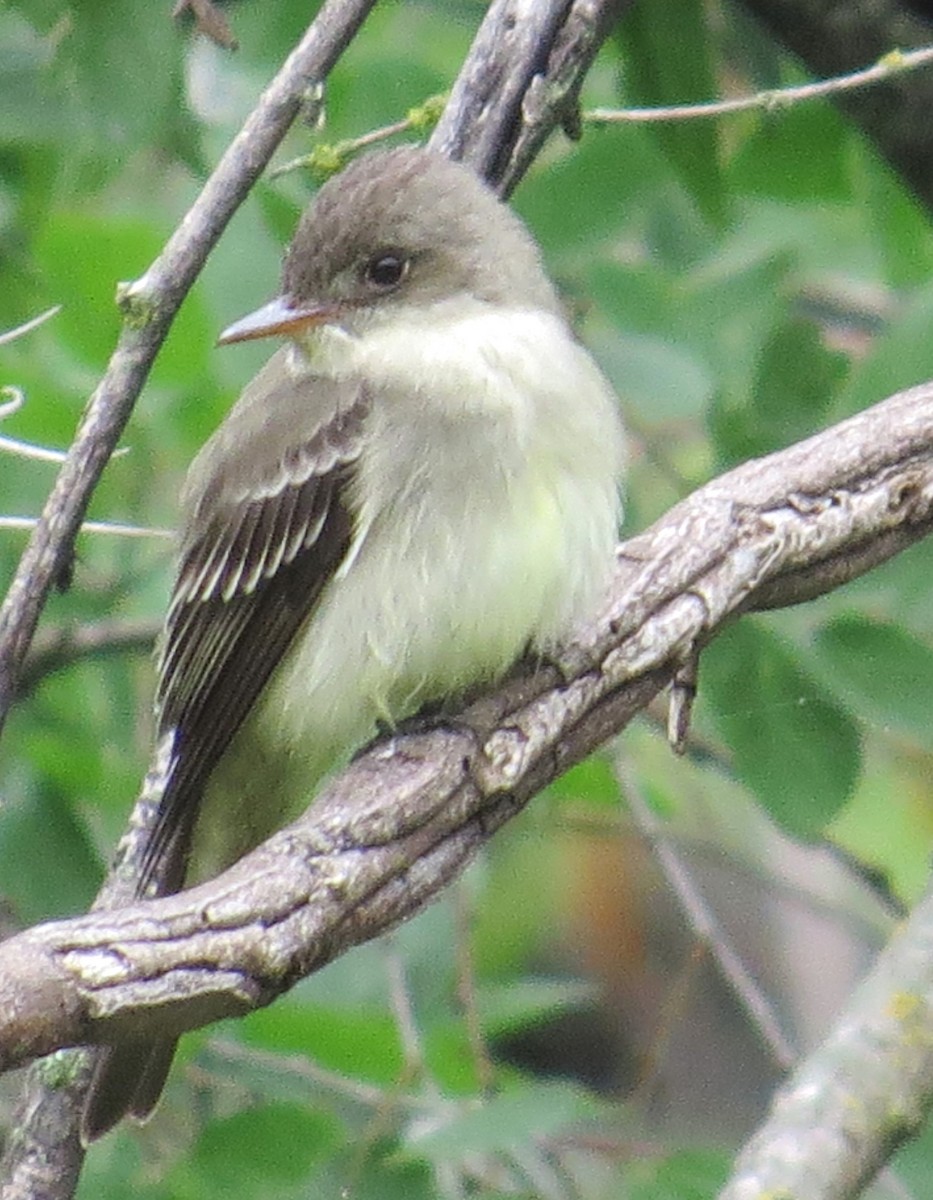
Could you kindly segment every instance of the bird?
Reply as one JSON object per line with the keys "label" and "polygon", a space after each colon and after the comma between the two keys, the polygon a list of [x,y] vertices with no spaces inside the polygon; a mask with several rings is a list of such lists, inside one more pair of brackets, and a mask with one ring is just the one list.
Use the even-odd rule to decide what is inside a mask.
{"label": "bird", "polygon": [[[168,753],[159,802],[136,893],[141,898],[164,895],[214,876],[306,808],[320,779],[382,728],[499,678],[526,652],[547,656],[594,609],[608,586],[620,520],[624,440],[617,396],[569,325],[536,243],[521,219],[469,168],[423,148],[407,145],[366,153],[325,183],[304,211],[284,260],[279,296],[222,332],[221,345],[274,336],[284,340],[189,466],[183,490],[176,576],[157,655],[156,740]],[[81,1138],[92,1142],[128,1114],[144,1120],[156,1105],[171,1062],[174,1039],[124,1041],[100,1049],[82,1119]]]}

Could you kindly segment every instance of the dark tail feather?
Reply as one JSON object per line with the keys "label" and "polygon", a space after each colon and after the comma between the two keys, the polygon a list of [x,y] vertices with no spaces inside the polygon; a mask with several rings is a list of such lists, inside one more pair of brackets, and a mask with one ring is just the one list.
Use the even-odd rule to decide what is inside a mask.
{"label": "dark tail feather", "polygon": [[[176,764],[175,732],[171,730],[161,736],[135,808],[131,831],[120,844],[123,853],[142,858],[139,877],[127,890],[119,875],[111,871],[112,888],[98,904],[107,908],[122,906],[146,896],[155,897],[177,892],[183,886],[192,829],[197,806],[193,804],[183,810],[168,835],[159,832]],[[82,1115],[80,1134],[84,1146],[105,1134],[128,1115],[142,1121],[151,1114],[158,1101],[171,1065],[178,1039],[170,1037],[163,1039],[137,1039],[99,1047]],[[149,841],[140,852],[137,842],[140,835]]]}
{"label": "dark tail feather", "polygon": [[82,1117],[81,1140],[86,1145],[107,1133],[128,1114],[141,1121],[149,1116],[157,1104],[170,1068],[177,1043],[174,1038],[152,1042],[126,1042],[99,1050]]}

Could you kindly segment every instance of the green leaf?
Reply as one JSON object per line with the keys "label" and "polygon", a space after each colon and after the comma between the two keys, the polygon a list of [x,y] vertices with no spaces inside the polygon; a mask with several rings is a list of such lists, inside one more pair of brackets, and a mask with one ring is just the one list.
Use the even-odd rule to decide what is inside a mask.
{"label": "green leaf", "polygon": [[658,422],[702,416],[714,393],[714,383],[707,366],[689,349],[664,338],[615,332],[603,339],[588,338],[605,370],[617,383],[617,389],[631,408],[653,422]]}
{"label": "green leaf", "polygon": [[31,141],[54,141],[62,134],[63,104],[50,87],[50,66],[53,54],[48,40],[43,38],[19,14],[4,10],[0,15],[0,143],[27,144]]}
{"label": "green leaf", "polygon": [[649,272],[640,267],[623,266],[600,258],[591,265],[586,275],[586,296],[596,304],[598,313],[586,323],[586,340],[615,384],[623,399],[654,421],[695,416],[704,411],[712,395],[714,384],[708,364],[694,348],[671,338],[671,315],[681,301],[680,293],[657,269]]}
{"label": "green leaf", "polygon": [[717,444],[719,462],[724,467],[783,448],[817,431],[821,426],[837,389],[848,371],[845,356],[825,349],[820,331],[811,323],[797,318],[788,318],[776,326],[761,353],[754,383],[748,395],[732,393],[720,396],[710,415],[710,427]]}
{"label": "green leaf", "polygon": [[592,983],[583,980],[569,979],[526,978],[482,987],[478,997],[483,1027],[490,1035],[496,1036],[522,1029],[547,1020],[557,1014],[584,1008],[598,1001],[598,992]]}
{"label": "green leaf", "polygon": [[700,678],[700,693],[711,702],[717,726],[732,749],[736,772],[784,829],[796,836],[816,838],[849,797],[859,773],[861,760],[860,740],[857,725],[829,692],[805,672],[789,646],[761,625],[747,618],[720,636],[704,654]]}
{"label": "green leaf", "polygon": [[529,1144],[532,1140],[548,1136],[575,1123],[596,1117],[601,1107],[583,1090],[566,1083],[545,1083],[538,1081],[532,1086],[500,1095],[475,1107],[461,1108],[444,1124],[425,1133],[410,1133],[407,1142],[408,1151],[442,1162],[472,1154],[494,1153]]}
{"label": "green leaf", "polygon": [[144,222],[74,213],[58,213],[47,224],[36,242],[35,253],[46,280],[49,295],[64,307],[56,319],[56,328],[85,363],[98,368],[106,361],[115,343],[122,321],[115,301],[117,282],[132,279],[146,267],[159,250],[161,240],[153,226]]}
{"label": "green leaf", "polygon": [[619,802],[619,784],[611,764],[605,756],[597,753],[591,756],[562,775],[547,789],[547,798],[561,802],[583,802],[590,804],[617,806]]}
{"label": "green leaf", "polygon": [[865,188],[869,201],[863,206],[879,248],[879,260],[890,286],[900,288],[925,284],[933,272],[933,239],[928,211],[917,195],[907,190],[894,172],[869,143],[859,142],[865,161]]}
{"label": "green leaf", "polygon": [[393,1083],[400,1077],[403,1064],[396,1025],[392,1017],[383,1012],[331,1009],[294,1000],[286,1000],[268,1009],[252,1014],[244,1030],[248,1042],[275,1050],[304,1053],[327,1068],[376,1082]]}
{"label": "green leaf", "polygon": [[[663,165],[655,148],[641,129],[623,128],[590,132],[573,150],[546,167],[534,167],[515,193],[514,206],[526,221],[547,253],[550,261],[560,263],[562,256],[577,257],[582,249],[597,244],[616,232],[633,204],[656,193],[663,175]],[[626,172],[618,171],[619,161],[627,162]],[[570,206],[568,197],[579,197],[579,202]]]}
{"label": "green leaf", "polygon": [[724,1152],[694,1149],[674,1154],[658,1162],[649,1160],[636,1164],[627,1177],[629,1200],[710,1200],[725,1183],[728,1177],[731,1156]]}
{"label": "green leaf", "polygon": [[835,110],[829,104],[811,104],[759,114],[757,131],[745,141],[729,167],[729,178],[739,190],[801,204],[849,200],[852,189],[850,170],[851,133]]}
{"label": "green leaf", "polygon": [[919,901],[929,884],[931,826],[929,804],[929,758],[925,755],[902,755],[896,746],[872,738],[863,775],[853,796],[826,832],[832,842],[844,848],[857,861],[880,873],[897,896],[909,905]]}
{"label": "green leaf", "polygon": [[[319,1188],[318,1195],[336,1200],[439,1200],[436,1175],[430,1164],[422,1160],[401,1160],[395,1142],[386,1138],[372,1146],[362,1164],[358,1145],[350,1145],[347,1160],[341,1164],[341,1169],[331,1173],[335,1186],[329,1190]],[[352,1186],[348,1186],[348,1179],[352,1181]]]}
{"label": "green leaf", "polygon": [[76,1193],[77,1200],[124,1200],[131,1195],[134,1200],[165,1200],[164,1175],[158,1180],[153,1179],[151,1169],[147,1165],[138,1139],[129,1134],[125,1127],[113,1135],[89,1148]]}
{"label": "green leaf", "polygon": [[720,389],[745,395],[752,386],[763,351],[778,324],[787,318],[786,280],[793,267],[793,258],[769,245],[747,245],[728,247],[722,257],[698,266],[683,282],[682,301],[677,311],[677,335],[691,346],[702,358]]}
{"label": "green leaf", "polygon": [[77,4],[70,35],[60,39],[56,74],[69,80],[68,96],[87,138],[97,139],[100,130],[110,148],[106,157],[108,174],[118,168],[125,153],[147,139],[158,139],[171,121],[173,111],[181,106],[181,66],[183,39],[164,9],[158,5],[140,5],[129,22],[121,20],[118,12],[106,4]]}
{"label": "green leaf", "polygon": [[857,710],[867,712],[878,722],[919,739],[926,745],[933,747],[933,650],[900,626],[873,620],[857,614],[846,614],[829,621],[816,635],[815,645],[827,668],[828,678],[835,690]]}
{"label": "green leaf", "polygon": [[928,335],[933,323],[933,285],[929,283],[912,293],[881,336],[875,339],[868,354],[853,368],[846,386],[826,419],[838,420],[881,400],[897,391],[923,382],[933,376],[933,339]]}
{"label": "green leaf", "polygon": [[[717,95],[716,73],[710,41],[710,23],[702,0],[681,0],[674,6],[666,0],[642,0],[631,7],[619,29],[628,50],[626,58],[626,81],[630,99],[645,105],[662,106],[712,101]],[[720,123],[712,121],[692,121],[680,123],[665,123],[652,130],[681,180],[707,219],[717,226],[724,222],[728,206],[719,164]]]}
{"label": "green leaf", "polygon": [[0,805],[0,894],[13,905],[20,920],[28,923],[85,910],[100,883],[101,865],[89,842],[86,831],[52,788],[37,788],[27,797],[12,802],[8,794]]}
{"label": "green leaf", "polygon": [[597,256],[587,265],[583,282],[584,291],[580,306],[595,305],[616,327],[636,333],[659,336],[670,335],[671,317],[679,303],[678,282],[669,273],[658,270],[655,264],[617,262],[605,256]]}
{"label": "green leaf", "polygon": [[[302,1183],[313,1163],[333,1148],[337,1140],[337,1123],[325,1114],[310,1112],[296,1105],[273,1104],[245,1110],[223,1120],[212,1122],[198,1140],[189,1163],[180,1172],[178,1193],[204,1198],[237,1196],[238,1200],[279,1195],[279,1189]],[[186,1177],[194,1186],[186,1186]]]}

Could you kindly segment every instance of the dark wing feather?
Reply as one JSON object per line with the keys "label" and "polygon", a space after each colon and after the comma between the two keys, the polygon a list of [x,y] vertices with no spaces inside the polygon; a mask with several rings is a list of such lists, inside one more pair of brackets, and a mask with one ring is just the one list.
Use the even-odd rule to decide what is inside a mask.
{"label": "dark wing feather", "polygon": [[[140,892],[170,893],[183,885],[188,851],[202,792],[208,778],[347,551],[353,534],[353,518],[347,493],[362,438],[367,402],[358,385],[315,379],[304,408],[294,412],[295,383],[279,373],[271,373],[272,386],[248,391],[206,452],[201,490],[190,504],[194,531],[185,540],[162,647],[157,705],[160,737],[174,730],[173,756],[143,868]],[[246,461],[231,464],[229,449]],[[255,441],[250,459],[249,434]]]}

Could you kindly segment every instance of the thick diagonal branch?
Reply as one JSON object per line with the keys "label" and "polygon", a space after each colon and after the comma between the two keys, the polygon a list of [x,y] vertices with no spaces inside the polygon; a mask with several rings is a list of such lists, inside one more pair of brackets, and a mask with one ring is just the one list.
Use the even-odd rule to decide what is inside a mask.
{"label": "thick diagonal branch", "polygon": [[792,603],[830,589],[926,534],[933,522],[933,384],[904,393],[784,452],[746,464],[694,493],[645,533],[621,546],[611,601],[605,612],[566,649],[557,665],[522,674],[470,707],[455,728],[402,736],[372,748],[326,789],[305,815],[215,881],[177,896],[36,927],[0,946],[0,1062],[6,1068],[63,1045],[114,1040],[132,1029],[138,1035],[179,1031],[260,1006],[350,947],[377,935],[421,907],[465,864],[478,847],[544,785],[625,725],[666,683],[680,662],[743,609]]}

